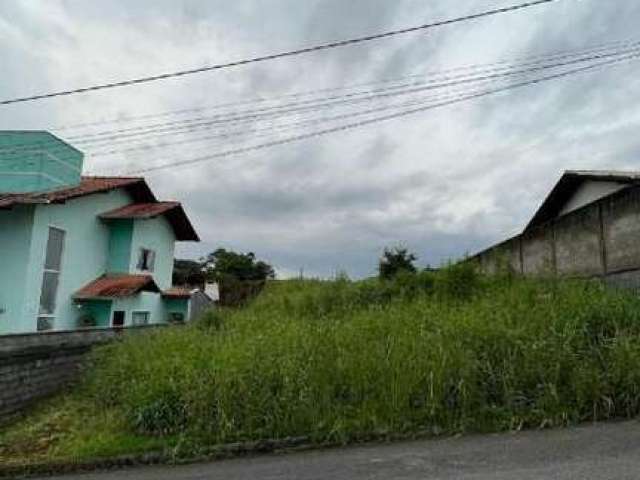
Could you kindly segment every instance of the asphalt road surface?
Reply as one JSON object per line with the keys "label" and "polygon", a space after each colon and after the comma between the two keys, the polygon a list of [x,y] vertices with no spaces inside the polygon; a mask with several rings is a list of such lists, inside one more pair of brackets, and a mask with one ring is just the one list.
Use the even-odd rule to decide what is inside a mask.
{"label": "asphalt road surface", "polygon": [[440,440],[401,442],[296,453],[266,455],[177,467],[154,466],[126,470],[59,477],[54,478],[77,480],[207,480],[211,479],[232,480],[242,479],[351,480],[376,479],[501,480],[505,479],[524,480],[636,480],[640,479],[640,422],[626,422],[593,425],[571,429],[482,436],[470,436]]}

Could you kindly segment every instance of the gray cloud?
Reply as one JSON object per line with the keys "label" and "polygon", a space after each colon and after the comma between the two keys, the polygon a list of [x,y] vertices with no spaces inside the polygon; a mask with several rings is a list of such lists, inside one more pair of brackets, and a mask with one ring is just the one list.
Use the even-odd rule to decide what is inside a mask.
{"label": "gray cloud", "polygon": [[[521,229],[564,168],[638,168],[640,115],[634,101],[640,93],[636,64],[628,64],[423,113],[352,131],[148,175],[148,179],[160,197],[182,200],[205,241],[199,245],[180,245],[178,254],[195,258],[219,246],[252,251],[274,263],[283,274],[295,274],[302,266],[308,275],[329,275],[343,269],[355,276],[372,274],[383,246],[402,242],[419,254],[422,264],[435,264],[484,247]],[[4,2],[0,14],[0,46],[3,64],[0,97],[6,98],[226,61],[461,15],[497,6],[495,0],[435,1],[338,0],[210,1],[123,1],[101,2],[36,0],[29,2]],[[632,2],[601,2],[587,0],[557,2],[548,6],[344,49],[157,83],[0,109],[0,129],[44,128],[218,104],[401,76],[633,38],[640,20],[640,6]],[[117,172],[219,152],[240,145],[229,138],[85,160],[88,170]],[[59,133],[74,134],[101,130],[87,128]],[[196,134],[189,133],[175,139],[188,140]],[[244,125],[248,132],[262,124]],[[257,107],[251,102],[235,110]]]}

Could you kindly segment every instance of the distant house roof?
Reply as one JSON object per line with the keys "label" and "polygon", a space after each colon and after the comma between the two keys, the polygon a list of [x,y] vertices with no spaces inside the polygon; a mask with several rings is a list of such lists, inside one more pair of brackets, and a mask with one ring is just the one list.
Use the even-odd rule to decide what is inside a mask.
{"label": "distant house roof", "polygon": [[104,299],[118,298],[131,296],[139,293],[143,291],[159,293],[161,291],[150,275],[127,275],[107,274],[100,277],[86,285],[74,294],[73,298],[77,300]]}
{"label": "distant house roof", "polygon": [[10,208],[16,205],[35,204],[63,203],[72,199],[98,193],[105,192],[121,188],[125,188],[131,195],[135,202],[157,202],[156,198],[142,177],[110,177],[82,176],[80,184],[75,186],[46,192],[20,193],[4,194],[0,192],[0,208]]}
{"label": "distant house roof", "polygon": [[525,228],[525,231],[542,224],[558,216],[566,202],[570,200],[573,195],[584,182],[589,180],[596,181],[616,182],[629,185],[640,184],[640,172],[632,172],[588,170],[569,170],[564,173],[548,195],[528,224]]}
{"label": "distant house roof", "polygon": [[99,217],[105,220],[120,219],[148,219],[163,215],[171,225],[178,241],[199,241],[199,238],[187,216],[179,202],[155,202],[153,203],[137,203],[129,205],[101,214]]}
{"label": "distant house roof", "polygon": [[188,299],[192,297],[192,292],[190,289],[179,287],[173,287],[162,292],[162,297],[170,299]]}

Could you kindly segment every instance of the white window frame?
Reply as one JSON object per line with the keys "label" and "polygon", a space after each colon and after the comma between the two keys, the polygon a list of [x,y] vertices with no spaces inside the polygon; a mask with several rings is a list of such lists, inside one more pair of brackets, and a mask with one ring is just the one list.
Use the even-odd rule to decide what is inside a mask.
{"label": "white window frame", "polygon": [[[135,327],[135,326],[139,326],[150,325],[151,323],[151,312],[147,310],[136,310],[131,312],[131,325]],[[136,314],[146,314],[146,323],[141,324],[135,323],[135,318]]]}
{"label": "white window frame", "polygon": [[[55,310],[57,310],[57,297],[60,284],[60,280],[66,247],[67,235],[67,230],[56,225],[49,224],[47,225],[45,246],[43,264],[42,277],[40,287],[40,297],[38,301],[38,311],[36,329],[39,331],[48,331],[54,329],[56,315]],[[49,244],[50,232],[52,229],[57,230],[63,233],[63,240],[60,255],[60,264],[58,270],[46,268],[48,245]],[[41,307],[40,303],[44,286],[44,279],[47,273],[52,273],[57,274],[57,283],[54,295],[54,313],[41,313],[40,310]],[[48,319],[51,325],[51,328],[42,330],[37,327],[41,318],[44,319]]]}

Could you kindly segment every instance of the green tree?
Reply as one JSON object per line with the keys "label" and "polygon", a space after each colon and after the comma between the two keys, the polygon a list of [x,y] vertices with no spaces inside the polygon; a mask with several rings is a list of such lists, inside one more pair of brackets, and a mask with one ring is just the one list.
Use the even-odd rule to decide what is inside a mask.
{"label": "green tree", "polygon": [[417,259],[416,255],[412,253],[409,253],[408,249],[403,247],[395,247],[393,248],[385,248],[382,256],[379,262],[379,277],[383,279],[391,279],[401,272],[415,273],[417,270],[414,263]]}
{"label": "green tree", "polygon": [[222,282],[229,278],[239,281],[262,281],[275,278],[275,272],[272,266],[262,260],[256,260],[254,252],[244,253],[239,253],[220,248],[206,256],[204,263],[208,278],[213,281]]}
{"label": "green tree", "polygon": [[177,259],[174,261],[173,280],[173,285],[204,286],[206,279],[203,270],[203,264],[200,262],[192,260]]}
{"label": "green tree", "polygon": [[275,272],[272,266],[262,260],[257,260],[253,252],[245,253],[239,253],[220,248],[208,255],[204,260],[204,266],[209,280],[217,282],[220,290],[220,305],[231,307],[243,305],[260,293],[267,279],[275,279]]}

